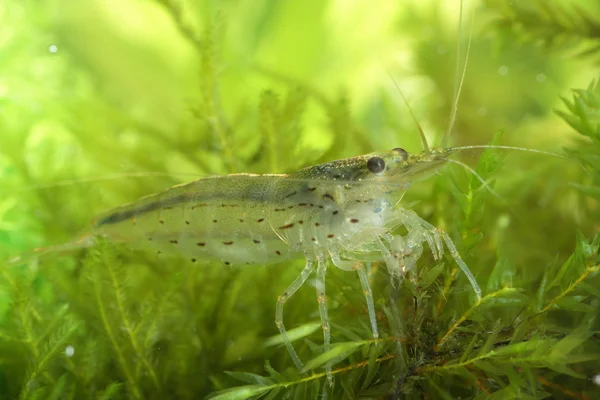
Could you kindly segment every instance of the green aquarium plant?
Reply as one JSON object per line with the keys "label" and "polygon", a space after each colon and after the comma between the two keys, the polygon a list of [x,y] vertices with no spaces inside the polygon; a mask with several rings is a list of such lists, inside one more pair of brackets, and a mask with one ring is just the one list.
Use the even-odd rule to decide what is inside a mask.
{"label": "green aquarium plant", "polygon": [[[597,73],[600,23],[598,7],[584,1],[474,2],[432,1],[367,2],[127,0],[122,2],[53,0],[35,2],[10,0],[0,6],[0,399],[75,399],[420,398],[597,398],[600,393],[600,90]],[[430,146],[492,145],[485,149],[461,152],[429,178],[411,183],[399,204],[448,233],[483,291],[479,300],[449,253],[437,261],[427,250],[401,282],[392,282],[383,263],[368,264],[368,277],[374,296],[379,338],[373,339],[361,284],[354,273],[328,268],[327,299],[333,344],[325,349],[314,284],[310,280],[286,303],[285,322],[304,368],[296,369],[274,322],[277,298],[300,273],[304,259],[267,266],[194,265],[186,257],[162,256],[101,239],[91,248],[74,245],[37,257],[31,249],[76,241],[90,231],[93,219],[104,211],[202,176],[235,173],[288,173],[326,161],[400,147],[412,153],[422,151],[421,128]],[[540,151],[505,150],[504,145]]]}

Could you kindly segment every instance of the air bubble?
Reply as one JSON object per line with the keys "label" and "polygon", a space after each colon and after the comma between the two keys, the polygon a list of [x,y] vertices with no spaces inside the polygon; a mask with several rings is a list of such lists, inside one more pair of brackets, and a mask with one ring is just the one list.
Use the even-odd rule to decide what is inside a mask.
{"label": "air bubble", "polygon": [[74,355],[75,350],[73,346],[69,345],[65,348],[65,355],[70,358],[71,357]]}

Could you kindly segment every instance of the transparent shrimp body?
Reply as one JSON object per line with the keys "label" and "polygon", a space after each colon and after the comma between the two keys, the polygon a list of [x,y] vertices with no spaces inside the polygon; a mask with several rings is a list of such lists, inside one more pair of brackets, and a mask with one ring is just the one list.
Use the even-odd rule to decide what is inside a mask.
{"label": "transparent shrimp body", "polygon": [[[303,365],[288,337],[283,318],[284,304],[302,286],[316,269],[317,297],[324,335],[324,349],[330,345],[330,329],[326,300],[326,272],[329,259],[339,269],[357,272],[366,300],[373,337],[379,337],[373,299],[364,263],[375,261],[385,263],[394,282],[398,282],[417,262],[427,245],[437,260],[443,256],[445,243],[451,255],[469,279],[477,296],[482,296],[474,278],[459,255],[447,234],[433,226],[413,212],[400,206],[400,199],[410,184],[436,171],[455,149],[430,149],[418,154],[410,154],[399,148],[387,152],[373,153],[312,166],[288,175],[264,175],[238,174],[203,178],[141,199],[136,202],[107,211],[97,219],[92,234],[70,244],[58,246],[53,249],[61,251],[69,247],[85,247],[91,245],[97,235],[133,247],[150,249],[158,254],[176,254],[186,256],[191,263],[220,262],[225,265],[256,264],[270,264],[293,258],[303,258],[307,261],[301,273],[278,298],[275,321],[284,343],[297,367],[301,369]],[[402,226],[407,233],[402,237],[394,233]],[[54,250],[41,249],[38,254]]]}

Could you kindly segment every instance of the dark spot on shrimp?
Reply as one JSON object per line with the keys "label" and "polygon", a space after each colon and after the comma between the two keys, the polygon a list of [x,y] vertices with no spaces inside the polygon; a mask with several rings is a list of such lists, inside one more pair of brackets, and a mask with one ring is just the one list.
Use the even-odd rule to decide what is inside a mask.
{"label": "dark spot on shrimp", "polygon": [[261,240],[254,239],[253,238],[253,242],[256,244],[262,243],[259,241]]}
{"label": "dark spot on shrimp", "polygon": [[188,225],[190,225],[190,221],[186,221],[184,222]]}
{"label": "dark spot on shrimp", "polygon": [[213,223],[217,223],[218,221],[215,219],[213,219]]}
{"label": "dark spot on shrimp", "polygon": [[224,261],[224,264],[229,266],[230,265],[232,264],[228,261]]}
{"label": "dark spot on shrimp", "polygon": [[290,205],[289,207],[288,205],[288,209],[293,209],[294,207],[294,205]]}
{"label": "dark spot on shrimp", "polygon": [[264,221],[264,218],[261,218],[256,221],[259,223],[260,223]]}
{"label": "dark spot on shrimp", "polygon": [[305,222],[303,220],[299,220],[298,222],[299,224],[303,224]]}
{"label": "dark spot on shrimp", "polygon": [[308,188],[307,189],[307,190],[312,192],[312,191],[316,190],[316,187],[310,187]]}
{"label": "dark spot on shrimp", "polygon": [[283,208],[275,208],[274,211],[276,212],[280,211],[284,211],[287,209]]}
{"label": "dark spot on shrimp", "polygon": [[333,238],[336,236],[333,234],[328,234],[327,237],[329,238]]}
{"label": "dark spot on shrimp", "polygon": [[335,201],[334,197],[330,194],[329,193],[325,193],[322,197],[324,198],[328,198],[332,200],[333,201]]}
{"label": "dark spot on shrimp", "polygon": [[316,242],[316,238],[314,237],[313,237],[310,239],[314,242]]}
{"label": "dark spot on shrimp", "polygon": [[308,206],[308,203],[299,203],[298,206]]}
{"label": "dark spot on shrimp", "polygon": [[319,227],[321,224],[317,222],[315,223],[315,227]]}
{"label": "dark spot on shrimp", "polygon": [[318,208],[322,209],[325,207],[322,205],[318,205]]}
{"label": "dark spot on shrimp", "polygon": [[209,205],[206,203],[201,203],[203,204],[198,204],[191,207],[192,210],[196,208],[203,207],[205,207]]}
{"label": "dark spot on shrimp", "polygon": [[349,220],[351,221],[349,222],[354,223],[358,223],[359,221],[358,219],[354,218]]}
{"label": "dark spot on shrimp", "polygon": [[284,197],[286,198],[291,197],[297,194],[297,191],[295,191],[291,193]]}
{"label": "dark spot on shrimp", "polygon": [[339,212],[339,210],[336,210],[332,212],[333,215],[337,215]]}
{"label": "dark spot on shrimp", "polygon": [[152,237],[148,237],[147,240],[149,241],[153,241],[153,238]]}
{"label": "dark spot on shrimp", "polygon": [[278,250],[276,250],[275,253],[280,256],[281,254],[282,253]]}
{"label": "dark spot on shrimp", "polygon": [[235,242],[231,241],[227,241],[229,242],[223,242],[224,245],[231,245]]}
{"label": "dark spot on shrimp", "polygon": [[203,242],[199,242],[195,244],[197,244],[197,246],[202,247],[203,247],[207,244]]}
{"label": "dark spot on shrimp", "polygon": [[191,262],[194,263],[198,260],[195,258],[191,258]]}
{"label": "dark spot on shrimp", "polygon": [[170,243],[174,244],[178,244],[178,241],[176,240],[170,240]]}
{"label": "dark spot on shrimp", "polygon": [[243,223],[244,221],[244,219],[239,219],[240,223]]}
{"label": "dark spot on shrimp", "polygon": [[164,224],[164,221],[163,220],[159,220],[160,225],[161,224]]}
{"label": "dark spot on shrimp", "polygon": [[161,250],[157,250],[156,253],[158,255],[159,255],[163,252]]}
{"label": "dark spot on shrimp", "polygon": [[281,229],[288,229],[293,227],[294,225],[294,223],[291,223],[284,225],[278,228]]}

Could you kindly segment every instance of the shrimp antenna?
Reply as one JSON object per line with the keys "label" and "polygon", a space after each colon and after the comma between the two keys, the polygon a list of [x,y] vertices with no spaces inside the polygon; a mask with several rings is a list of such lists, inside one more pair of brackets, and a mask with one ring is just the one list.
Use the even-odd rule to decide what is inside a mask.
{"label": "shrimp antenna", "polygon": [[52,189],[61,187],[65,187],[82,184],[93,183],[104,181],[109,181],[118,180],[126,178],[166,177],[173,177],[177,176],[198,178],[200,174],[190,173],[153,172],[151,170],[146,172],[119,173],[97,177],[83,178],[69,179],[57,181],[47,184],[30,185],[24,188],[11,190],[11,193],[17,193],[42,190],[47,189]]}
{"label": "shrimp antenna", "polygon": [[[457,151],[473,149],[502,149],[520,151],[546,155],[567,160],[574,161],[574,160],[564,155],[542,150],[533,149],[521,147],[514,146],[500,145],[468,145],[466,146],[460,146],[454,147],[447,149],[450,151]],[[588,177],[590,175],[589,171],[579,162],[576,162],[579,166]]]}
{"label": "shrimp antenna", "polygon": [[[464,66],[462,69],[462,75],[460,72],[460,63],[461,43],[460,36],[457,42],[456,57],[455,90],[454,88],[453,103],[451,109],[448,128],[441,142],[442,147],[445,147],[455,124],[458,110],[458,104],[463,86],[465,78],[471,46],[473,26],[474,12],[471,16],[471,21],[466,53],[464,62]],[[460,0],[459,25],[459,37],[462,30],[463,18],[463,0]],[[459,74],[461,75],[459,80]]]}
{"label": "shrimp antenna", "polygon": [[425,153],[429,155],[430,151],[425,134],[409,103],[406,97],[402,91],[400,87],[392,75],[391,75],[388,70],[388,74],[396,87],[408,109],[412,119],[417,127],[420,135]]}
{"label": "shrimp antenna", "polygon": [[503,149],[528,152],[547,155],[559,158],[570,160],[570,158],[564,155],[559,154],[547,151],[514,146],[498,145],[469,145],[465,146],[461,146],[453,147],[449,148],[450,151],[456,151],[474,149]]}
{"label": "shrimp antenna", "polygon": [[462,167],[471,173],[482,185],[489,193],[506,203],[505,199],[501,196],[495,191],[491,188],[484,178],[479,175],[474,169],[468,166],[468,165],[457,160],[449,159],[445,161],[456,164]]}

